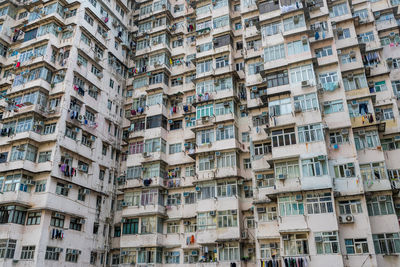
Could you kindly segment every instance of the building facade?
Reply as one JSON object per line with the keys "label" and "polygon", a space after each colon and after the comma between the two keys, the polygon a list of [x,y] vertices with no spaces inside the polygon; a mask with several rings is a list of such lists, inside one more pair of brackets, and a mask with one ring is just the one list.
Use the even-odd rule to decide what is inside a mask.
{"label": "building facade", "polygon": [[366,1],[321,0],[311,1],[275,0],[145,1],[109,0],[69,1],[0,1],[0,71],[1,115],[0,161],[0,266],[170,266],[302,266],[400,266],[400,160],[400,49],[398,0]]}

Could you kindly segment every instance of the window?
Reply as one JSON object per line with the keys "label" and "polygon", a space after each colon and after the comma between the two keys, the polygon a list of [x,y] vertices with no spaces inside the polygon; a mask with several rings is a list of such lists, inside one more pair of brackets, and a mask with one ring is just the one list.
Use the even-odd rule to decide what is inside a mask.
{"label": "window", "polygon": [[222,68],[229,65],[229,61],[227,56],[222,56],[224,57],[220,57],[216,58],[216,68],[219,69],[217,68]]}
{"label": "window", "polygon": [[35,250],[35,246],[22,246],[21,253],[21,260],[29,260],[34,258]]}
{"label": "window", "polygon": [[72,217],[70,218],[70,222],[69,229],[70,229],[78,231],[81,231],[82,225],[81,219]]}
{"label": "window", "polygon": [[38,161],[39,163],[43,162],[50,161],[51,157],[51,151],[43,151],[45,152],[40,152],[39,154]]}
{"label": "window", "polygon": [[349,28],[344,28],[346,29],[342,29],[342,33],[338,33],[337,36],[338,40],[341,40],[346,39],[351,37]]}
{"label": "window", "polygon": [[308,81],[312,82],[315,80],[314,71],[312,65],[304,65],[302,66],[290,69],[290,82],[293,83],[299,83],[303,81]]}
{"label": "window", "polygon": [[304,177],[318,176],[327,175],[327,168],[326,157],[322,155],[323,159],[322,160],[319,156],[318,158],[304,159],[302,161],[302,173]]}
{"label": "window", "polygon": [[257,187],[260,188],[269,187],[273,187],[275,184],[275,178],[273,174],[257,174],[256,177],[257,181],[256,179]]}
{"label": "window", "polygon": [[349,54],[344,54],[340,55],[341,63],[343,64],[347,64],[352,62],[356,62],[357,60],[358,59],[354,56],[352,56],[348,53]]}
{"label": "window", "polygon": [[85,13],[84,15],[84,19],[92,26],[93,26],[94,20],[88,13]]}
{"label": "window", "polygon": [[330,13],[330,17],[335,17],[344,15],[349,13],[348,11],[347,2],[345,2],[340,4],[332,6],[329,13]]}
{"label": "window", "polygon": [[278,147],[283,146],[296,144],[296,138],[294,128],[287,128],[287,129],[272,131],[272,143],[273,147]]}
{"label": "window", "polygon": [[379,137],[377,132],[375,131],[367,131],[369,132],[365,132],[365,134],[360,134],[356,132],[355,131],[354,137],[355,145],[357,150],[368,149],[376,148],[376,147],[380,145]]}
{"label": "window", "polygon": [[156,217],[143,217],[141,220],[141,234],[147,234],[156,233],[157,226],[156,223]]}
{"label": "window", "polygon": [[338,112],[342,112],[344,111],[343,102],[342,100],[335,100],[333,101],[328,101],[324,102],[323,107],[324,105],[324,113],[326,114],[330,114]]}
{"label": "window", "polygon": [[230,23],[229,18],[229,16],[227,15],[219,17],[213,19],[213,28],[215,29],[220,28],[226,26]]}
{"label": "window", "polygon": [[45,192],[46,190],[46,180],[39,180],[41,181],[36,181],[35,188],[35,192]]}
{"label": "window", "polygon": [[171,252],[165,252],[165,263],[168,264],[179,264],[180,262],[180,252],[178,251],[175,251]]}
{"label": "window", "polygon": [[55,132],[56,125],[55,123],[53,124],[45,124],[44,129],[43,135],[44,133],[44,135],[49,134],[51,134]]}
{"label": "window", "polygon": [[66,250],[66,254],[65,261],[68,262],[76,262],[74,263],[78,262],[79,253],[80,255],[82,251],[68,248]]}
{"label": "window", "polygon": [[383,116],[383,120],[390,120],[394,119],[394,115],[393,110],[392,108],[384,108],[386,109],[382,109]]}
{"label": "window", "polygon": [[221,128],[219,126],[218,129],[216,131],[216,141],[231,139],[235,137],[234,125],[228,125]]}
{"label": "window", "polygon": [[251,169],[251,160],[250,158],[247,158],[243,159],[244,170],[245,169]]}
{"label": "window", "polygon": [[[285,197],[280,197],[278,198],[279,212],[280,216],[299,215],[303,215],[304,213],[304,205],[302,201],[297,201],[295,197],[296,196],[287,196]],[[289,255],[291,254],[287,254],[285,255]]]}
{"label": "window", "polygon": [[184,195],[185,204],[195,204],[196,202],[196,193],[194,192],[184,192],[183,197]]}
{"label": "window", "polygon": [[253,189],[251,185],[248,185],[244,186],[245,199],[246,198],[253,198]]}
{"label": "window", "polygon": [[167,203],[166,201],[167,206],[176,206],[181,204],[181,194],[179,193],[175,194],[171,194],[167,196]]}
{"label": "window", "polygon": [[[197,222],[198,230],[215,229],[216,227],[216,215],[212,216],[210,212],[206,212],[202,213],[198,213],[197,216]],[[215,214],[215,211],[214,212]]]}
{"label": "window", "polygon": [[61,214],[55,213],[54,213],[51,218],[50,225],[56,227],[63,228],[64,226],[64,224],[65,216]]}
{"label": "window", "polygon": [[41,220],[41,212],[29,212],[27,218],[27,220],[26,225],[39,225]]}
{"label": "window", "polygon": [[266,244],[260,244],[260,255],[261,259],[270,259],[274,257],[279,258],[280,258],[280,247],[279,249],[280,243],[268,243]]}
{"label": "window", "polygon": [[315,124],[313,125],[308,125],[300,127],[298,127],[299,143],[306,143],[310,142],[323,141],[324,139],[322,128],[321,124]]}
{"label": "window", "polygon": [[195,166],[189,166],[185,168],[185,175],[186,177],[190,177],[195,175]]}
{"label": "window", "polygon": [[282,174],[288,178],[299,178],[300,176],[299,164],[298,161],[290,161],[286,162],[282,162],[274,164],[275,166],[275,176],[277,180]]}
{"label": "window", "polygon": [[345,245],[347,254],[360,254],[369,253],[367,238],[362,238],[360,239],[345,239]]}
{"label": "window", "polygon": [[203,130],[198,132],[197,135],[197,144],[200,145],[205,144],[209,144],[213,142],[214,142],[214,133],[213,129],[208,129],[210,130]]}
{"label": "window", "polygon": [[374,33],[371,31],[369,32],[362,33],[358,35],[357,35],[359,42],[366,43],[374,41],[375,39]]}
{"label": "window", "polygon": [[243,132],[242,135],[242,142],[246,143],[249,142],[250,142],[250,137],[249,132]]}
{"label": "window", "polygon": [[275,206],[270,206],[268,207],[257,209],[258,217],[260,222],[267,222],[276,221],[277,219],[277,207]]}
{"label": "window", "polygon": [[180,223],[178,222],[170,222],[172,223],[167,223],[167,233],[180,233]]}
{"label": "window", "polygon": [[296,106],[300,106],[302,112],[316,110],[320,107],[319,106],[317,96],[315,93],[312,93],[303,95],[295,96],[294,99],[294,105],[296,109]]}
{"label": "window", "polygon": [[266,36],[276,35],[276,34],[280,33],[282,28],[281,23],[282,22],[278,21],[266,25],[262,27],[263,38],[266,38]]}
{"label": "window", "polygon": [[305,26],[305,22],[304,15],[302,14],[300,15],[296,15],[294,16],[283,20],[284,31],[288,31],[301,27]]}
{"label": "window", "polygon": [[328,191],[327,193],[323,193],[307,194],[306,201],[307,209],[307,213],[309,214],[313,214],[332,213],[333,211],[333,207],[331,194]]}
{"label": "window", "polygon": [[344,178],[353,177],[355,176],[355,172],[354,163],[350,163],[346,164],[342,164],[336,165],[334,167],[335,178]]}
{"label": "window", "polygon": [[264,49],[264,62],[268,62],[273,61],[280,59],[285,58],[285,51],[284,44],[278,44],[280,45],[276,45],[268,47]]}
{"label": "window", "polygon": [[315,49],[315,53],[317,58],[320,58],[333,55],[332,48],[331,46],[326,46],[328,47],[318,48],[320,49]]}
{"label": "window", "polygon": [[222,249],[219,249],[218,253],[219,257],[219,261],[239,261],[240,255],[239,246],[236,244],[225,243]]}
{"label": "window", "polygon": [[182,144],[180,143],[176,143],[178,144],[171,144],[169,147],[169,154],[173,154],[182,152]]}
{"label": "window", "polygon": [[256,156],[270,154],[272,151],[270,143],[263,143],[261,144],[254,144],[254,156]]}
{"label": "window", "polygon": [[284,252],[286,256],[290,256],[303,255],[308,254],[308,247],[307,234],[288,234],[283,236]]}
{"label": "window", "polygon": [[62,250],[61,248],[55,247],[50,247],[48,246],[46,247],[45,260],[51,260],[58,261],[59,259],[60,253]]}
{"label": "window", "polygon": [[269,74],[268,74],[266,78],[267,82],[267,87],[269,88],[289,84],[288,71],[286,70],[284,71],[277,72]]}
{"label": "window", "polygon": [[77,136],[77,134],[76,130],[71,128],[72,127],[66,126],[65,131],[65,136],[71,138],[71,139],[76,140]]}
{"label": "window", "polygon": [[335,230],[334,232],[320,232],[314,233],[315,241],[317,250],[317,254],[334,254],[339,253],[339,249],[338,234]]}
{"label": "window", "polygon": [[374,247],[377,254],[391,254],[400,253],[400,237],[399,233],[384,233],[382,234],[375,234],[373,235]]}
{"label": "window", "polygon": [[384,162],[375,162],[377,163],[361,164],[360,165],[360,170],[363,181],[367,182],[371,180],[374,180],[387,179],[386,173],[385,170]]}
{"label": "window", "polygon": [[207,184],[200,187],[200,192],[198,196],[198,199],[203,199],[201,200],[213,198],[215,197],[215,186],[214,184],[210,185],[207,185]]}
{"label": "window", "polygon": [[188,264],[197,263],[199,259],[199,251],[197,250],[192,250],[188,251],[184,251],[184,263]]}
{"label": "window", "polygon": [[28,144],[25,144],[21,145],[12,147],[10,161],[24,160],[28,160],[33,162],[37,162],[36,161],[37,152],[38,148],[32,145]]}
{"label": "window", "polygon": [[122,233],[123,235],[134,234],[138,234],[139,228],[139,219],[126,219],[126,220],[123,224],[123,228]]}
{"label": "window", "polygon": [[281,99],[270,101],[269,103],[270,115],[273,116],[278,116],[282,115],[289,114],[292,112],[292,108],[291,99],[289,98],[283,98],[285,99]]}
{"label": "window", "polygon": [[386,215],[390,214],[394,214],[394,211],[392,197],[389,195],[382,195],[373,197],[367,199],[367,207],[369,216]]}
{"label": "window", "polygon": [[345,201],[339,201],[339,213],[342,215],[354,214],[358,214],[362,213],[362,209],[361,202],[360,200],[349,200]]}
{"label": "window", "polygon": [[343,77],[343,82],[345,91],[355,90],[368,87],[368,84],[366,78],[364,74],[359,74],[355,75],[351,75]]}
{"label": "window", "polygon": [[197,68],[196,66],[197,74],[205,73],[203,72],[209,72],[212,68],[212,60],[209,60],[205,61],[197,63]]}
{"label": "window", "polygon": [[217,184],[217,197],[229,197],[236,196],[237,194],[237,186],[235,182],[223,182]]}
{"label": "window", "polygon": [[300,40],[287,43],[288,54],[289,56],[299,54],[301,53],[308,52],[310,49],[307,39],[304,40]]}
{"label": "window", "polygon": [[2,258],[9,259],[13,259],[15,251],[17,240],[9,239],[0,239],[0,259]]}

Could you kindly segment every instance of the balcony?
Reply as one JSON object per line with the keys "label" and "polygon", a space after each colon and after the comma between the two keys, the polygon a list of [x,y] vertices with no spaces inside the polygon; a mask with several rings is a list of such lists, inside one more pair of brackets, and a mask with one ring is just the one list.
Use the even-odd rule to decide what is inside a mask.
{"label": "balcony", "polygon": [[272,154],[273,160],[280,159],[299,157],[302,154],[302,158],[311,157],[319,155],[327,155],[327,152],[325,142],[320,141],[322,142],[302,143],[292,145],[277,147],[273,147],[272,150]]}
{"label": "balcony", "polygon": [[203,231],[198,231],[197,234],[197,243],[202,244],[210,244],[214,243],[218,240],[239,240],[241,237],[241,232],[239,227],[228,227],[226,228],[210,229]]}
{"label": "balcony", "polygon": [[122,212],[122,217],[133,217],[138,216],[153,215],[157,214],[161,215],[165,215],[166,209],[165,207],[157,204],[151,205],[153,204],[148,204],[150,205],[142,206],[133,206],[123,207]]}
{"label": "balcony", "polygon": [[[2,192],[0,195],[0,204],[9,204],[13,203],[22,205],[27,206],[29,207],[31,202],[31,197],[30,193],[18,190],[19,184],[19,182],[16,187],[17,190],[16,191],[6,192]],[[34,186],[30,186],[31,188]]]}
{"label": "balcony", "polygon": [[[161,234],[156,233],[152,234],[147,234],[125,235],[121,235],[120,240],[120,247],[151,247],[157,247],[162,246],[163,242],[163,235]],[[141,266],[150,266],[147,264],[143,265],[138,265]]]}

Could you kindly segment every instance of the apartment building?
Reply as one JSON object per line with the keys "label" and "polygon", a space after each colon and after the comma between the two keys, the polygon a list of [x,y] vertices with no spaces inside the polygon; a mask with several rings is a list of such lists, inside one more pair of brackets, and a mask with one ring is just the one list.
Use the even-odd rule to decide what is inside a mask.
{"label": "apartment building", "polygon": [[17,0],[13,1],[0,1],[0,73],[1,109],[0,164],[0,266],[109,266],[113,212],[114,184],[120,171],[124,93],[130,45],[128,30],[130,8],[126,0],[114,1]]}
{"label": "apartment building", "polygon": [[0,1],[0,102],[1,106],[0,171],[0,265],[9,266],[166,266],[170,265],[207,267],[220,266],[376,266],[400,266],[400,243],[400,136],[399,113],[400,95],[399,0],[366,1],[321,0],[311,1],[274,0],[146,1],[107,0],[71,1],[16,1]]}

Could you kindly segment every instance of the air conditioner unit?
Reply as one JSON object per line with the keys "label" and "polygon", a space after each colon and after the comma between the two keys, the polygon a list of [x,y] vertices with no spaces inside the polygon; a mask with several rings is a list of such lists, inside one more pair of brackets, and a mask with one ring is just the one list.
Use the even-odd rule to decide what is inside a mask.
{"label": "air conditioner unit", "polygon": [[283,180],[287,179],[287,175],[285,174],[279,174],[277,178],[279,180]]}
{"label": "air conditioner unit", "polygon": [[122,202],[122,207],[127,207],[128,206],[128,202]]}
{"label": "air conditioner unit", "polygon": [[214,211],[210,211],[209,214],[210,212],[210,216],[216,216],[216,212]]}
{"label": "air conditioner unit", "polygon": [[358,135],[365,135],[365,130],[363,129],[358,131]]}
{"label": "air conditioner unit", "polygon": [[185,121],[189,121],[190,119],[190,117],[185,117]]}
{"label": "air conditioner unit", "polygon": [[303,200],[303,196],[301,194],[297,194],[296,196],[295,194],[295,200],[298,201],[302,201]]}
{"label": "air conditioner unit", "polygon": [[205,123],[206,122],[209,120],[209,116],[203,116],[202,119]]}
{"label": "air conditioner unit", "polygon": [[342,135],[348,135],[349,133],[349,129],[342,129],[341,132]]}
{"label": "air conditioner unit", "polygon": [[103,77],[103,73],[99,72],[101,73],[98,73],[96,74],[97,78],[102,79]]}
{"label": "air conditioner unit", "polygon": [[189,196],[189,192],[183,192],[183,197],[188,197]]}
{"label": "air conditioner unit", "polygon": [[209,155],[208,158],[210,160],[214,160],[214,156],[213,155]]}
{"label": "air conditioner unit", "polygon": [[348,177],[352,177],[353,175],[351,174],[353,174],[351,170],[347,169],[345,171],[345,176]]}
{"label": "air conditioner unit", "polygon": [[25,151],[25,146],[24,145],[20,145],[15,148],[19,151]]}
{"label": "air conditioner unit", "polygon": [[378,196],[378,201],[382,201],[380,202],[385,201],[387,200],[387,197],[385,196]]}
{"label": "air conditioner unit", "polygon": [[320,155],[317,157],[318,161],[322,161],[326,160],[326,156],[324,155]]}
{"label": "air conditioner unit", "polygon": [[356,56],[356,55],[355,51],[350,51],[349,55],[351,58],[355,58]]}
{"label": "air conditioner unit", "polygon": [[231,213],[232,215],[236,215],[237,214],[237,210],[235,209],[236,210],[231,210]]}
{"label": "air conditioner unit", "polygon": [[252,92],[254,93],[258,92],[258,90],[257,86],[253,86],[251,89]]}
{"label": "air conditioner unit", "polygon": [[121,251],[121,256],[123,256],[127,255],[127,251]]}
{"label": "air conditioner unit", "polygon": [[92,135],[91,134],[90,139],[91,141],[95,141],[96,140],[96,136]]}
{"label": "air conditioner unit", "polygon": [[121,221],[121,223],[124,223],[128,220],[126,218],[122,218]]}
{"label": "air conditioner unit", "polygon": [[218,151],[216,153],[215,151],[215,156],[218,157],[219,157],[221,153]]}
{"label": "air conditioner unit", "polygon": [[303,81],[301,83],[302,88],[303,87],[309,87],[310,86],[310,82],[307,80]]}
{"label": "air conditioner unit", "polygon": [[150,154],[147,152],[143,152],[142,155],[144,158],[150,157]]}
{"label": "air conditioner unit", "polygon": [[223,129],[224,127],[224,125],[220,124],[216,127],[219,129]]}
{"label": "air conditioner unit", "polygon": [[184,220],[183,225],[187,225],[186,226],[191,224],[190,221],[185,221]]}
{"label": "air conditioner unit", "polygon": [[30,179],[28,180],[27,180],[26,184],[29,185],[35,185],[36,183],[36,181]]}
{"label": "air conditioner unit", "polygon": [[264,207],[258,207],[257,209],[257,213],[266,213],[266,208]]}
{"label": "air conditioner unit", "polygon": [[277,248],[277,244],[275,243],[270,243],[270,248],[274,248],[273,249]]}
{"label": "air conditioner unit", "polygon": [[302,39],[302,43],[303,45],[307,45],[308,41],[308,38],[305,36],[303,36]]}
{"label": "air conditioner unit", "polygon": [[396,141],[400,141],[400,135],[396,135],[395,137],[394,135],[394,140]]}
{"label": "air conditioner unit", "polygon": [[87,195],[90,194],[90,189],[84,189],[83,193]]}
{"label": "air conditioner unit", "polygon": [[170,124],[173,124],[174,121],[172,120],[168,120],[169,125]]}
{"label": "air conditioner unit", "polygon": [[346,214],[348,215],[341,215],[339,218],[339,222],[345,224],[350,223],[354,223],[354,216],[350,214]]}
{"label": "air conditioner unit", "polygon": [[198,251],[197,250],[193,250],[191,253],[192,255],[197,256],[198,255]]}
{"label": "air conditioner unit", "polygon": [[60,213],[54,213],[54,217],[58,218],[62,218],[64,216]]}
{"label": "air conditioner unit", "polygon": [[73,187],[73,185],[72,184],[68,184],[67,187],[68,189],[72,189]]}
{"label": "air conditioner unit", "polygon": [[286,234],[287,235],[282,235],[282,240],[286,241],[290,240],[290,236]]}
{"label": "air conditioner unit", "polygon": [[230,106],[230,102],[224,102],[224,106],[226,107]]}
{"label": "air conditioner unit", "polygon": [[195,187],[195,189],[197,192],[201,191],[201,187]]}

